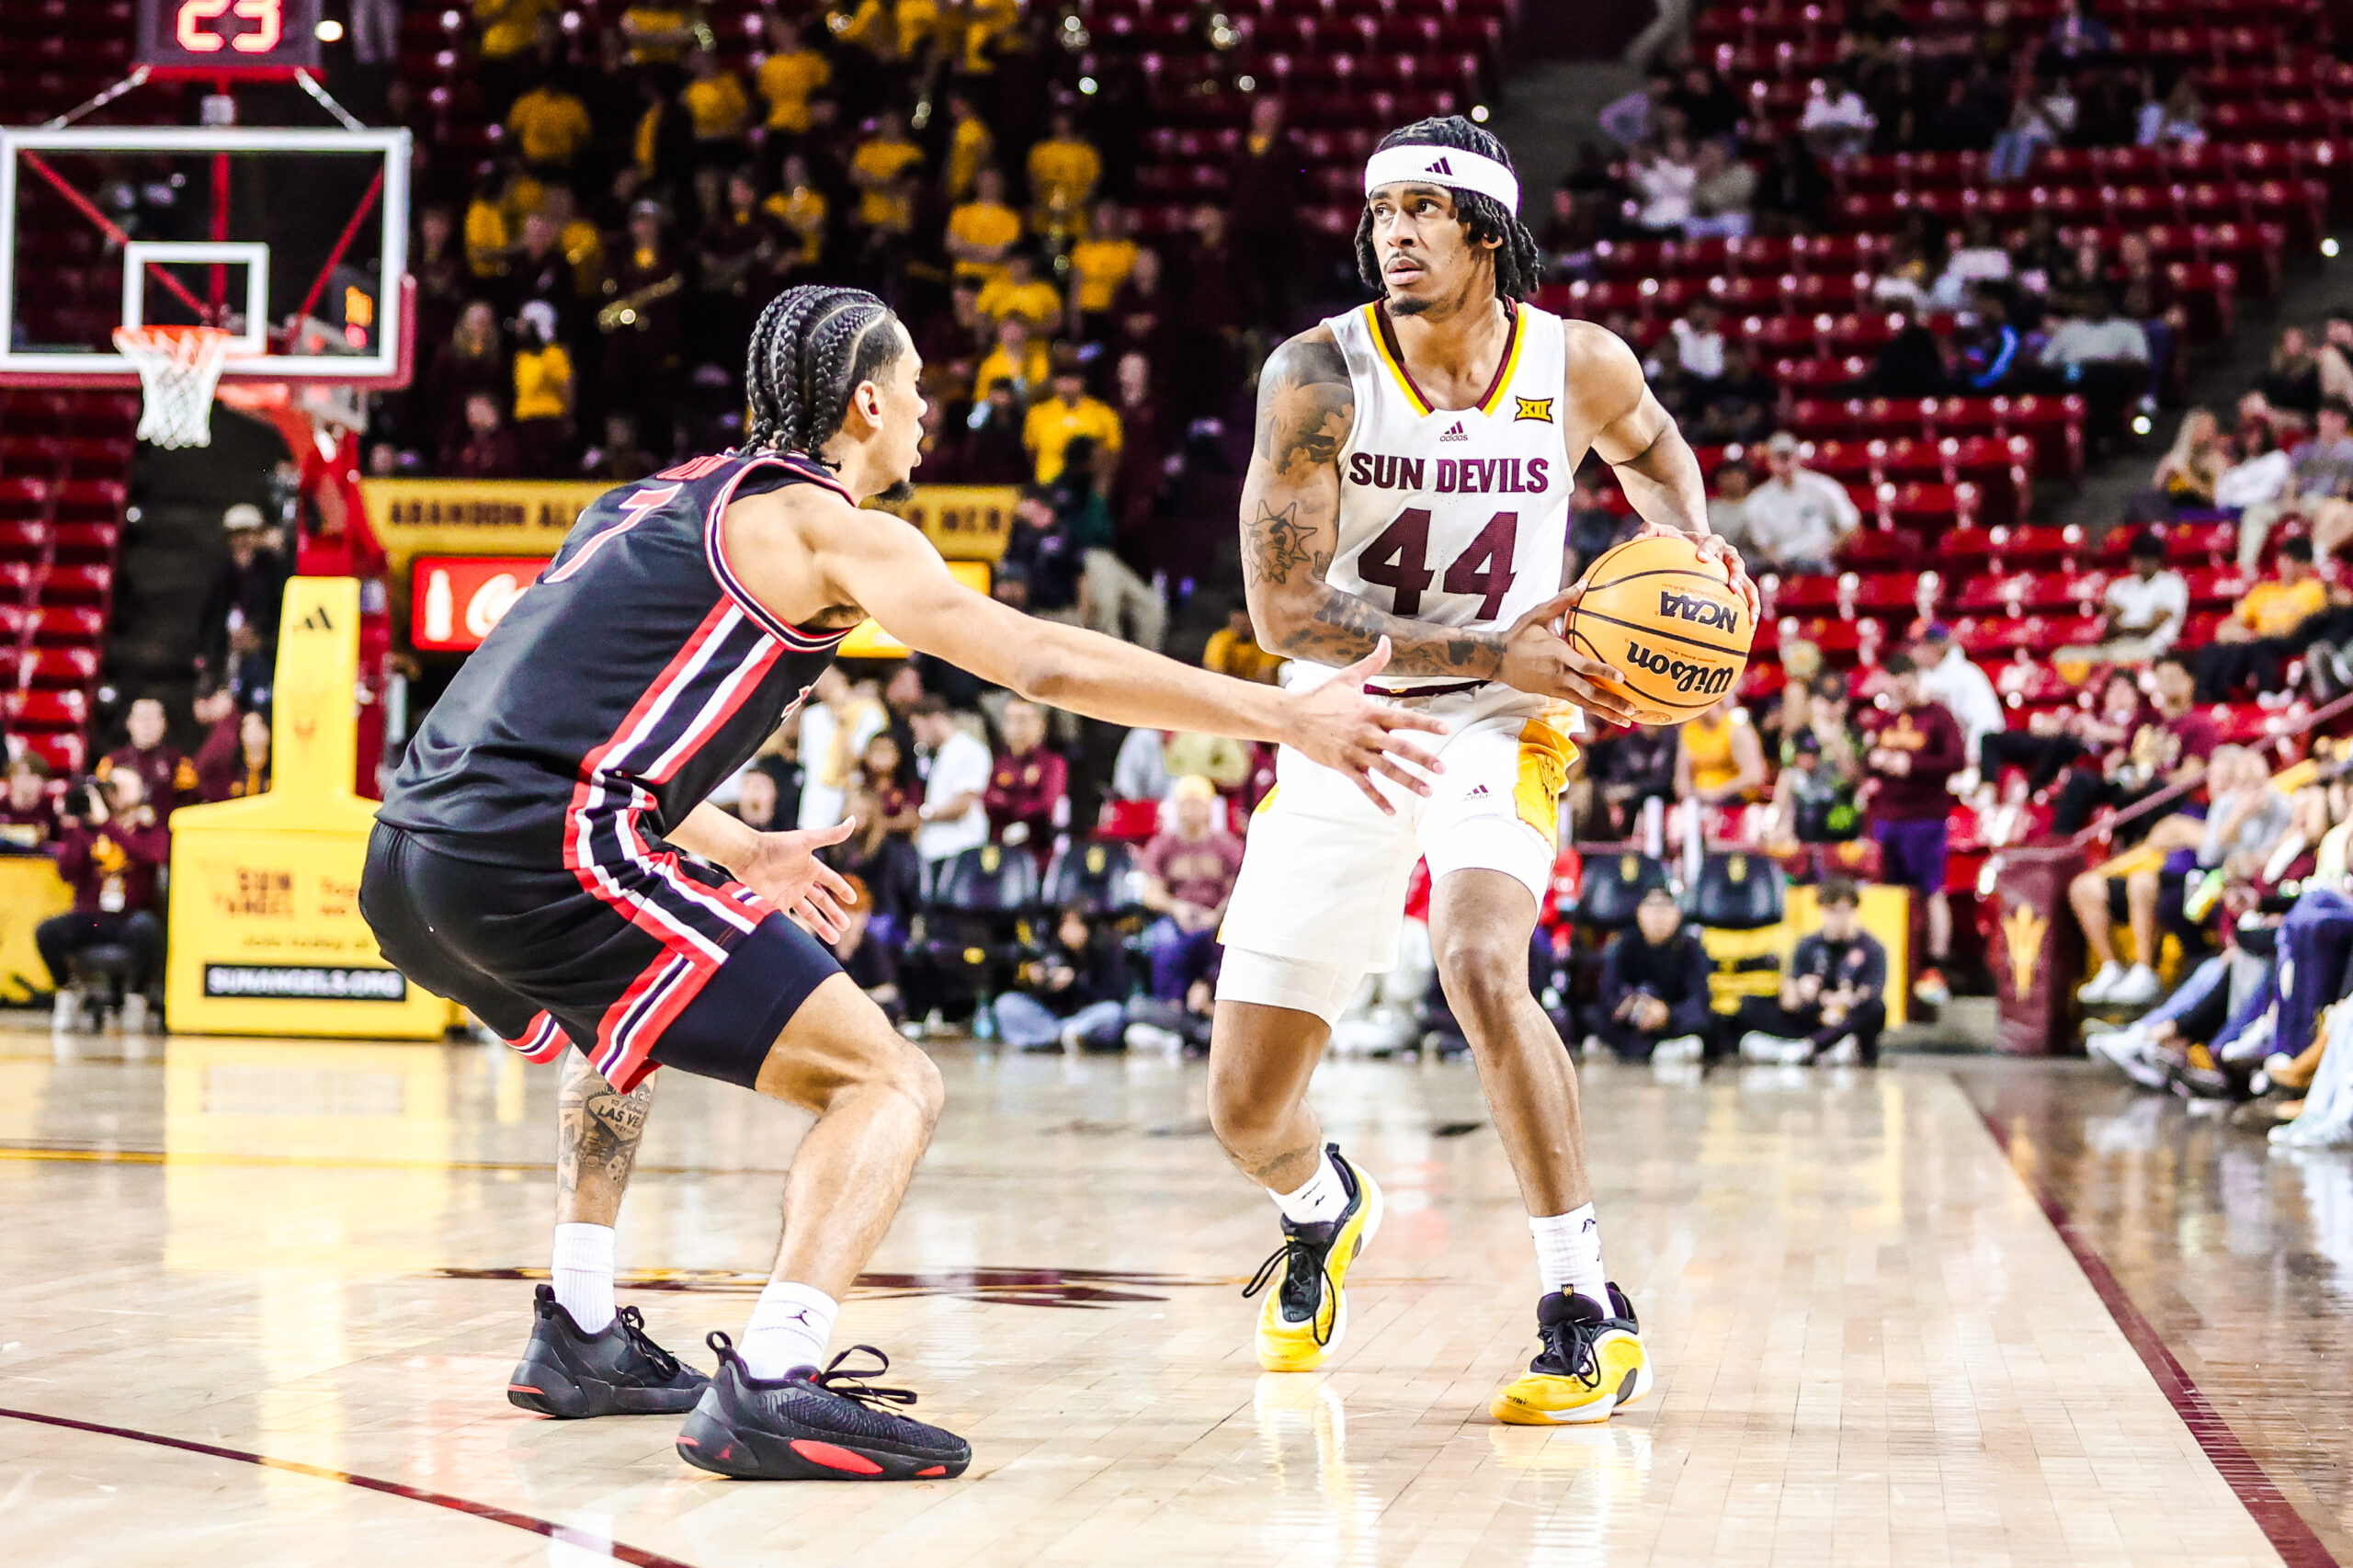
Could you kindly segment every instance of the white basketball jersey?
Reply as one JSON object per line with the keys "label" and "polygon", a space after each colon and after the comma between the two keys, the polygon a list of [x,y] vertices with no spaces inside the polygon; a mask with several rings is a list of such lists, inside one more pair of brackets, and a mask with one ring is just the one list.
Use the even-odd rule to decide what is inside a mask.
{"label": "white basketball jersey", "polygon": [[[1327,320],[1347,364],[1355,399],[1354,428],[1340,455],[1341,486],[1336,553],[1325,577],[1330,585],[1399,616],[1447,626],[1499,630],[1562,589],[1573,483],[1560,418],[1564,379],[1564,334],[1563,319],[1521,302],[1495,381],[1476,407],[1435,411],[1411,381],[1384,313],[1373,303]],[[1401,688],[1446,684],[1447,677],[1383,675],[1379,684]]]}

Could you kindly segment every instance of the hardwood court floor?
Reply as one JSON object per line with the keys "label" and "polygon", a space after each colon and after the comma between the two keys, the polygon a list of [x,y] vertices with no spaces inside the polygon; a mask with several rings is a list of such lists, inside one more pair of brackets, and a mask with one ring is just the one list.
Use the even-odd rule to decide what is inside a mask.
{"label": "hardwood court floor", "polygon": [[[907,1207],[844,1315],[840,1343],[872,1341],[977,1454],[964,1480],[894,1486],[732,1483],[680,1465],[663,1418],[564,1424],[527,1417],[502,1398],[549,1233],[553,1074],[492,1049],[175,1040],[150,1061],[52,1060],[45,1038],[0,1040],[0,1562],[51,1564],[1381,1564],[2271,1563],[2325,1563],[2346,1538],[2342,1403],[2244,1423],[2240,1387],[2219,1435],[2184,1423],[2205,1408],[2160,1383],[2052,1222],[2065,1206],[2047,1149],[2096,1143],[2066,1096],[2108,1094],[2093,1078],[2011,1063],[1971,1063],[1968,1081],[2011,1138],[2008,1160],[1948,1062],[1918,1059],[1875,1074],[1751,1069],[1674,1081],[1611,1066],[1588,1072],[1586,1105],[1608,1258],[1641,1311],[1661,1376],[1652,1402],[1601,1428],[1545,1433],[1493,1425],[1485,1400],[1532,1348],[1533,1267],[1516,1190],[1467,1066],[1335,1062],[1316,1084],[1329,1128],[1385,1182],[1388,1222],[1352,1280],[1352,1334],[1324,1373],[1262,1377],[1237,1287],[1276,1241],[1270,1205],[1226,1169],[1206,1131],[1200,1066],[940,1051],[951,1105]],[[797,1119],[734,1091],[665,1074],[620,1236],[620,1264],[656,1335],[707,1366],[703,1331],[738,1328],[766,1267]],[[2312,1256],[2327,1278],[2297,1297],[2239,1290],[2211,1258],[2174,1286],[2194,1313],[2234,1307],[2346,1394],[2345,1255],[2269,1228],[2243,1240],[2227,1190],[2218,1210],[2189,1197],[2093,1207],[2118,1279],[2161,1295],[2186,1254]],[[2194,1375],[2231,1360],[2162,1301],[2146,1311]]]}

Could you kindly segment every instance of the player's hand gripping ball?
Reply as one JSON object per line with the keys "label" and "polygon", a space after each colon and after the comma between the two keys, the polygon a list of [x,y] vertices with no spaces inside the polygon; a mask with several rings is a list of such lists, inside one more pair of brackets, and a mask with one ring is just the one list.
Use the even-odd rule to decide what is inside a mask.
{"label": "player's hand gripping ball", "polygon": [[1572,648],[1622,673],[1623,681],[1594,683],[1623,700],[1645,724],[1677,723],[1701,713],[1735,687],[1744,674],[1756,629],[1755,615],[1718,562],[1703,558],[1692,539],[1679,535],[1638,537],[1602,554],[1585,575],[1583,598],[1566,614],[1562,633]]}

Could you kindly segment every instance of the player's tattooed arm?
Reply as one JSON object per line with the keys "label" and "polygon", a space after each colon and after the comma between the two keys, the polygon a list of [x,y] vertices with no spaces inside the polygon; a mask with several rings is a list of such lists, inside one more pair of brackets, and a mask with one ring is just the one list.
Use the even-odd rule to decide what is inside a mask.
{"label": "player's tattooed arm", "polygon": [[1328,333],[1317,332],[1289,340],[1274,352],[1261,372],[1255,449],[1244,498],[1242,552],[1250,608],[1263,644],[1288,655],[1326,665],[1346,665],[1364,656],[1385,636],[1392,644],[1392,671],[1398,674],[1483,678],[1494,677],[1502,665],[1505,639],[1497,633],[1450,629],[1385,613],[1366,600],[1332,587],[1325,579],[1336,551],[1340,453],[1353,427],[1355,403],[1345,358]]}
{"label": "player's tattooed arm", "polygon": [[626,1095],[620,1094],[576,1051],[568,1059],[559,1097],[560,1128],[557,1169],[560,1204],[583,1197],[600,1209],[599,1198],[608,1197],[615,1207],[631,1176],[654,1087],[651,1078]]}

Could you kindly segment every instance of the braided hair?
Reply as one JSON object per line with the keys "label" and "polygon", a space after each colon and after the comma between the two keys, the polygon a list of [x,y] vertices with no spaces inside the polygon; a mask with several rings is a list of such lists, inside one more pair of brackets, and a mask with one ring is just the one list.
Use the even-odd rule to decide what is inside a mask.
{"label": "braided hair", "polygon": [[803,453],[823,462],[822,450],[840,428],[851,397],[859,384],[877,380],[901,351],[904,340],[892,310],[875,295],[857,289],[806,285],[787,290],[766,307],[751,335],[746,377],[751,419],[745,440],[747,449]]}
{"label": "braided hair", "polygon": [[[1494,253],[1496,293],[1504,299],[1518,301],[1532,299],[1541,277],[1535,238],[1520,219],[1491,196],[1447,185],[1472,244],[1495,238],[1503,242]],[[1512,168],[1509,154],[1498,138],[1459,115],[1418,121],[1387,134],[1375,151],[1399,146],[1430,146],[1476,153]],[[1370,203],[1359,221],[1355,244],[1359,277],[1367,287],[1381,291],[1382,285],[1372,233]]]}

